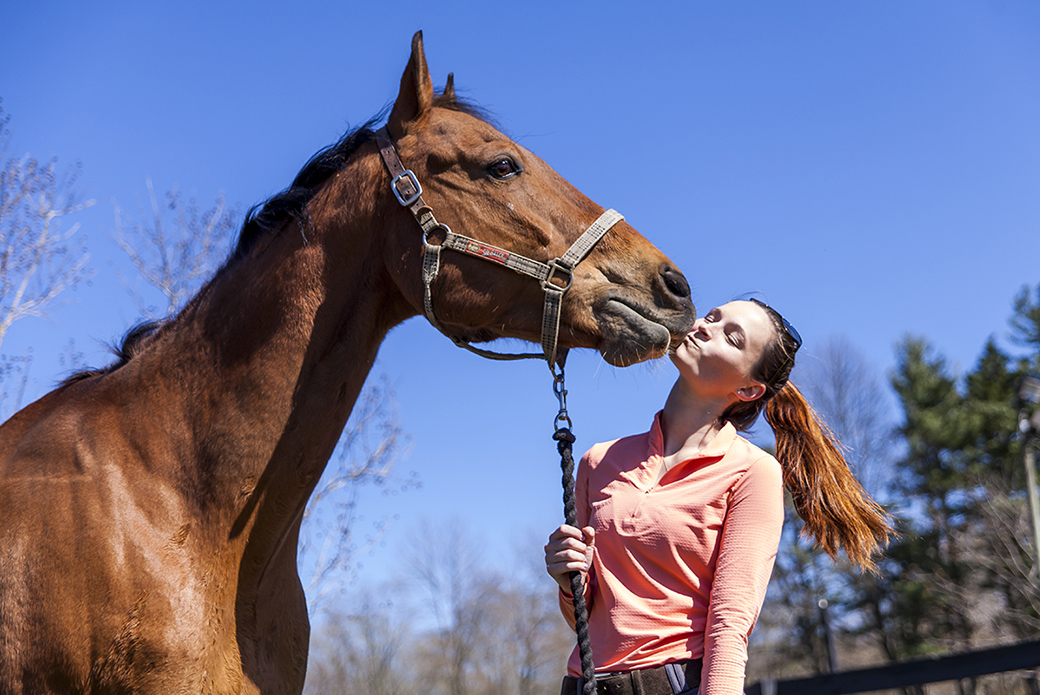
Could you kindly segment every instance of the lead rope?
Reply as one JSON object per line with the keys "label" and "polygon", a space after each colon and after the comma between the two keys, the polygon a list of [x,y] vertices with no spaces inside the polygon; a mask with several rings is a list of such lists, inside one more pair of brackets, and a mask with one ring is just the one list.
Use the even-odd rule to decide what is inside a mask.
{"label": "lead rope", "polygon": [[[563,496],[566,524],[577,527],[574,474],[574,463],[572,449],[575,438],[571,431],[572,423],[567,412],[564,367],[560,364],[558,370],[552,369],[554,379],[553,390],[561,406],[554,422],[555,432],[553,436],[561,457]],[[575,627],[582,671],[583,695],[595,695],[597,688],[594,663],[589,634],[588,616],[584,593],[584,583],[580,572],[574,571],[569,574],[575,619]]]}

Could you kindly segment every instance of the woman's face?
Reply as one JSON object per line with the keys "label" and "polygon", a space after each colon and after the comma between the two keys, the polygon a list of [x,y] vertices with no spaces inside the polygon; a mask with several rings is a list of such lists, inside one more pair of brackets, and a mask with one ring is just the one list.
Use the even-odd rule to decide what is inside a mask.
{"label": "woman's face", "polygon": [[702,397],[735,400],[753,400],[763,394],[766,387],[752,378],[751,372],[766,348],[776,338],[775,329],[764,308],[750,301],[735,301],[713,309],[695,322],[694,327],[670,356],[686,386]]}

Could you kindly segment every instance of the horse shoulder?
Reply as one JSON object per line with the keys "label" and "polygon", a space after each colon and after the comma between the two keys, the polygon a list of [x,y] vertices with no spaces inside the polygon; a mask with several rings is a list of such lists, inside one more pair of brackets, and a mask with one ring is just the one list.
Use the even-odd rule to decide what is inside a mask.
{"label": "horse shoulder", "polygon": [[[102,388],[86,383],[63,387],[34,403],[0,427],[0,531],[0,614],[0,641],[12,654],[2,654],[6,669],[31,673],[68,671],[68,682],[132,687],[132,692],[152,692],[142,684],[168,677],[172,663],[180,663],[189,680],[208,679],[211,687],[236,671],[224,661],[237,662],[233,620],[234,572],[196,562],[209,549],[195,517],[177,487],[159,476],[121,424]],[[224,654],[213,654],[212,625],[227,624]],[[14,681],[16,674],[0,672],[0,686]]]}

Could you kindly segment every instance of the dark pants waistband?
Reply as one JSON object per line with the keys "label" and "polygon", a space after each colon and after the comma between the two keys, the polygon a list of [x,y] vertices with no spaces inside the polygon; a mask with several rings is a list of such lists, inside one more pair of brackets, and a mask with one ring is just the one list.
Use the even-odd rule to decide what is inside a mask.
{"label": "dark pants waistband", "polygon": [[[667,664],[659,667],[616,673],[597,675],[597,695],[696,695],[700,682],[702,659]],[[564,676],[560,695],[582,695],[582,679],[570,676]]]}

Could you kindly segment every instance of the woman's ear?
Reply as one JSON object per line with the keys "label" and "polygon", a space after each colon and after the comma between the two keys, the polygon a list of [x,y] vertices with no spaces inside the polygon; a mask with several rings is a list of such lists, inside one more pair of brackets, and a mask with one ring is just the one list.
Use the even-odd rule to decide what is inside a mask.
{"label": "woman's ear", "polygon": [[744,387],[737,389],[736,394],[739,400],[747,402],[756,400],[764,395],[766,391],[766,386],[759,382],[753,381]]}

